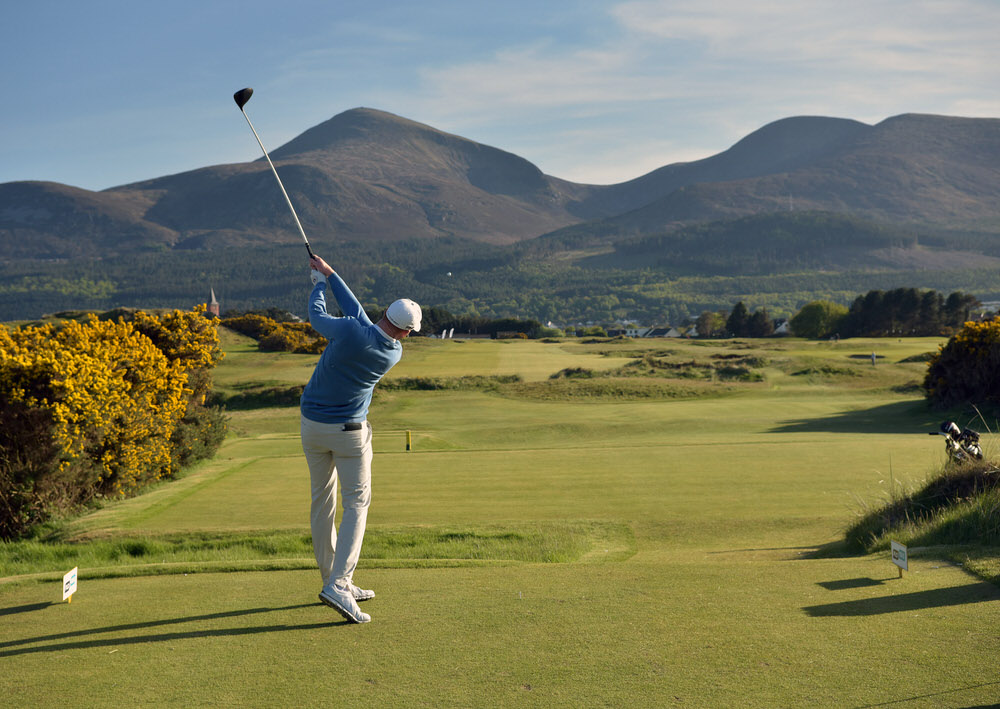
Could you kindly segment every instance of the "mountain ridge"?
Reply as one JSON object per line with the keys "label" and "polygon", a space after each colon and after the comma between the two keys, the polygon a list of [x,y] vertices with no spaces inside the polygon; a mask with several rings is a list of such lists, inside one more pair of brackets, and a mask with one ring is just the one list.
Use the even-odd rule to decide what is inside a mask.
{"label": "mountain ridge", "polygon": [[[850,119],[809,116],[782,118],[753,131],[728,149],[698,161],[670,164],[614,186],[578,184],[548,175],[524,158],[378,109],[361,107],[345,111],[302,133],[270,153],[309,235],[357,243],[452,237],[503,245],[563,232],[609,243],[628,236],[661,233],[684,225],[792,210],[829,211],[897,224],[1000,232],[1000,120],[903,113],[872,125]],[[176,249],[220,249],[240,245],[293,243],[300,239],[266,162],[261,158],[251,162],[210,166],[94,192],[47,181],[0,183],[0,245],[8,259],[34,259],[42,253],[57,257],[101,257],[111,249],[123,254]]]}

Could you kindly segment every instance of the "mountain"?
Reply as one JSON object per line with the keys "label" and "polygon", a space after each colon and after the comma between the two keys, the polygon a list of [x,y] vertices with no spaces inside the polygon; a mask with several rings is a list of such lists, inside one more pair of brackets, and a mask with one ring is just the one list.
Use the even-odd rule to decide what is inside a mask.
{"label": "mountain", "polygon": [[633,180],[592,192],[586,201],[574,206],[577,214],[591,218],[617,215],[637,209],[694,184],[729,182],[793,171],[844,148],[871,126],[852,120],[818,117],[794,117],[780,120],[767,125],[744,138],[726,151],[699,161],[668,165]]}
{"label": "mountain", "polygon": [[[906,114],[872,126],[845,118],[789,117],[761,127],[725,151],[698,161],[668,165],[628,182],[605,186],[576,184],[550,176],[523,158],[386,112],[360,107],[332,117],[273,151],[271,155],[311,240],[377,243],[454,238],[499,246],[548,235],[541,244],[604,244],[607,250],[618,240],[661,235],[684,226],[783,212],[828,212],[873,222],[928,231],[1000,233],[1000,120]],[[0,247],[7,259],[90,257],[296,243],[300,238],[267,164],[262,158],[248,163],[212,166],[95,192],[44,181],[0,184]]]}
{"label": "mountain", "polygon": [[824,211],[856,216],[884,223],[950,230],[970,230],[1000,233],[1000,119],[978,119],[906,114],[869,126],[857,122],[819,118],[791,118],[765,126],[722,153],[702,161],[663,168],[632,182],[608,188],[607,194],[621,194],[619,205],[639,190],[645,199],[659,191],[659,198],[632,200],[633,208],[598,222],[568,228],[568,234],[586,233],[605,242],[624,235],[660,233],[684,224],[725,220],[752,215],[787,211]]}
{"label": "mountain", "polygon": [[[348,241],[421,239],[455,235],[488,243],[512,243],[580,220],[565,205],[584,197],[591,189],[547,176],[525,159],[382,111],[360,108],[339,115],[311,129],[270,153],[308,235]],[[0,184],[0,243],[12,258],[36,257],[35,243],[48,253],[61,256],[99,256],[113,243],[119,252],[159,249],[220,248],[235,245],[296,242],[300,237],[264,157],[252,163],[214,166],[94,192],[49,183],[29,182]]]}

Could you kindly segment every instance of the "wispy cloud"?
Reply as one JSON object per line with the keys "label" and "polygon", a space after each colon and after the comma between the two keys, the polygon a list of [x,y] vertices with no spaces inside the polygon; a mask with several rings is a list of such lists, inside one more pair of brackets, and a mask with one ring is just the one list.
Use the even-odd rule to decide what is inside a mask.
{"label": "wispy cloud", "polygon": [[[616,155],[636,169],[644,162],[689,160],[697,148],[720,150],[764,123],[789,115],[824,114],[875,122],[894,114],[913,111],[975,115],[1000,115],[1000,98],[991,98],[992,87],[1000,84],[1000,45],[994,38],[1000,23],[1000,4],[989,0],[820,0],[816,2],[705,0],[694,2],[639,0],[609,7],[606,30],[597,44],[560,39],[503,47],[487,58],[421,67],[416,101],[426,119],[455,128],[482,128],[485,134],[507,139],[503,121],[522,124],[562,116],[563,129],[530,157],[578,176],[622,178],[630,170],[609,168]],[[592,144],[606,146],[602,154],[579,150],[581,143],[570,136],[586,132],[593,135]],[[687,140],[701,126],[703,135],[694,146]],[[718,137],[715,146],[705,145],[712,128]],[[616,149],[630,141],[631,150]]]}
{"label": "wispy cloud", "polygon": [[[230,92],[249,83],[259,91],[252,111],[273,147],[347,108],[363,105],[386,110],[523,155],[551,174],[579,181],[606,182],[628,179],[660,165],[704,157],[724,149],[765,123],[792,115],[828,115],[875,122],[904,111],[1000,117],[1000,45],[994,37],[1000,22],[999,0],[591,0],[547,3],[513,0],[500,4],[437,0],[348,5],[311,0],[279,6],[260,0],[239,3],[238,14],[224,4],[180,0],[169,9],[132,3],[128,12],[76,8],[52,23],[44,4],[18,3],[12,22],[0,26],[0,52],[17,70],[4,77],[4,94],[9,100],[0,125],[12,145],[0,150],[0,181],[36,177],[99,186],[252,155],[254,146],[234,135]],[[120,146],[136,144],[144,148],[109,160]],[[59,124],[67,105],[74,107],[69,125]],[[193,12],[199,23],[181,22]]]}

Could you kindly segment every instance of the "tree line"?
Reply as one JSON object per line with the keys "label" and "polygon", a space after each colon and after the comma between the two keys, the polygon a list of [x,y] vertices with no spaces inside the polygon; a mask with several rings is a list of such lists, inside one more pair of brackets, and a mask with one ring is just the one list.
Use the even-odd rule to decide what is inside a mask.
{"label": "tree line", "polygon": [[956,291],[946,296],[933,290],[922,291],[915,288],[898,288],[889,291],[873,290],[858,296],[849,307],[825,301],[814,301],[804,306],[791,320],[792,331],[797,335],[810,338],[843,337],[929,336],[951,335],[970,319],[973,310],[981,304],[974,295]]}
{"label": "tree line", "polygon": [[[937,336],[949,336],[971,319],[973,310],[982,305],[974,295],[957,291],[946,296],[933,290],[924,291],[914,288],[898,288],[886,291],[874,289],[856,297],[849,307],[825,300],[812,301],[803,306],[789,321],[791,333],[797,336],[816,339],[834,337]],[[751,312],[741,300],[729,311],[703,311],[694,324],[699,337],[767,337],[774,334],[775,323],[764,307]]]}
{"label": "tree line", "polygon": [[[419,303],[474,317],[533,319],[542,323],[634,321],[644,325],[676,325],[707,311],[729,310],[738,299],[765,307],[772,315],[791,316],[805,303],[818,300],[849,304],[856,295],[873,288],[892,289],[919,283],[945,293],[958,289],[975,292],[985,299],[1000,298],[995,269],[874,273],[865,268],[827,272],[799,264],[792,273],[778,271],[753,273],[710,266],[678,269],[632,252],[583,259],[563,258],[562,246],[547,237],[524,244],[499,247],[455,239],[379,244],[322,244],[316,249],[340,272],[362,303],[377,310],[399,297],[411,297]],[[285,246],[249,246],[229,251],[226,259],[210,258],[211,252],[178,250],[73,263],[72,270],[59,262],[0,262],[0,320],[28,319],[67,309],[107,310],[114,307],[183,308],[206,300],[211,286],[225,308],[258,309],[276,307],[304,316],[310,284],[301,244]]]}
{"label": "tree line", "polygon": [[775,325],[766,308],[759,308],[751,313],[743,302],[739,300],[733,308],[731,312],[721,311],[716,312],[706,311],[699,316],[695,323],[695,327],[699,337],[768,337],[774,335]]}

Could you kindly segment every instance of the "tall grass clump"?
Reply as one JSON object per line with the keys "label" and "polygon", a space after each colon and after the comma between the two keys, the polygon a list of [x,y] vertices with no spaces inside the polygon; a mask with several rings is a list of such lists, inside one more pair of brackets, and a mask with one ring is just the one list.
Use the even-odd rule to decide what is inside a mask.
{"label": "tall grass clump", "polygon": [[964,544],[1000,545],[1000,470],[994,462],[975,461],[961,464],[950,464],[920,487],[910,492],[894,490],[889,501],[864,513],[845,533],[846,543],[850,551],[868,553],[889,547],[890,537],[900,542],[921,546]]}

